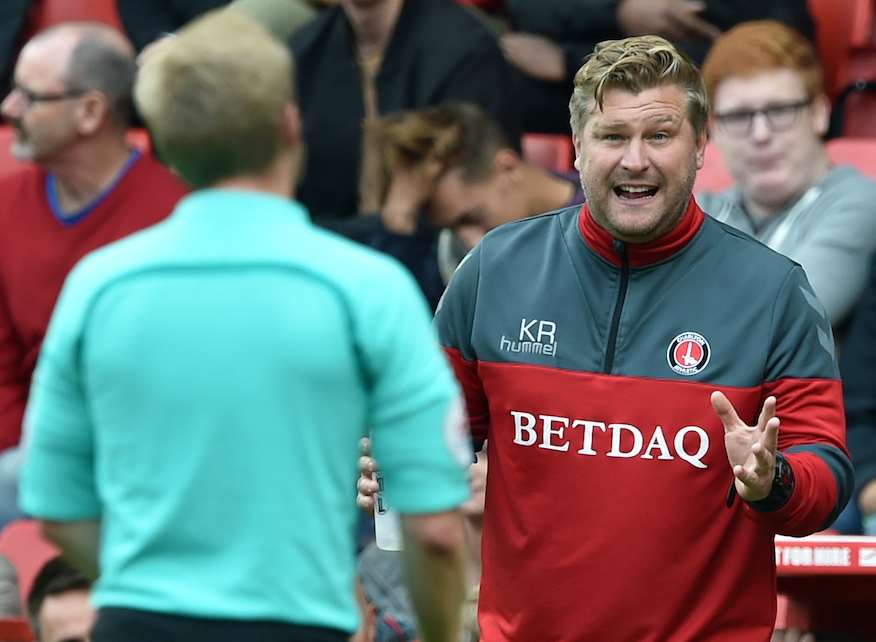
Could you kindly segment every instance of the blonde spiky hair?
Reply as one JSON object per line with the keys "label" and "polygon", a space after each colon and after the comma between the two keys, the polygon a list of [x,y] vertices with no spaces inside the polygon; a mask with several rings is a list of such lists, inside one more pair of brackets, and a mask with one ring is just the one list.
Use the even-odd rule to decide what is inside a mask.
{"label": "blonde spiky hair", "polygon": [[691,60],[664,38],[649,35],[600,42],[576,74],[574,81],[574,89],[570,102],[571,130],[577,134],[581,132],[594,108],[602,109],[605,92],[612,89],[619,89],[636,94],[644,90],[666,85],[678,85],[687,95],[688,117],[698,137],[705,131],[708,118],[708,103],[702,76]]}

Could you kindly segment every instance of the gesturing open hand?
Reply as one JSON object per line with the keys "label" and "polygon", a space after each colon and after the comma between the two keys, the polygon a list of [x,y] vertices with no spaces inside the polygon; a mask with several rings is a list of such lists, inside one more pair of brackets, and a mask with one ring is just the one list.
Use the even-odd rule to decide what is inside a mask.
{"label": "gesturing open hand", "polygon": [[775,415],[776,398],[771,396],[766,399],[756,425],[750,427],[740,419],[734,407],[723,393],[716,391],[711,396],[712,406],[722,422],[725,430],[725,447],[730,465],[734,474],[736,490],[741,498],[748,501],[755,501],[766,498],[771,490],[775,473],[778,432],[780,421]]}

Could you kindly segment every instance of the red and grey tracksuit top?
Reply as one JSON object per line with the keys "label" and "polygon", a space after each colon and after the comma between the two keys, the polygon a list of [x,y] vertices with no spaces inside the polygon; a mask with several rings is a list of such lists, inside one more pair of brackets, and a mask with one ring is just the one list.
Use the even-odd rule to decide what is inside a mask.
{"label": "red and grey tracksuit top", "polygon": [[[678,226],[665,237],[641,246],[614,241],[593,219],[586,205],[504,225],[487,235],[457,269],[436,315],[436,327],[465,393],[474,438],[489,442],[479,622],[483,642],[732,642],[769,640],[775,616],[774,534],[804,535],[828,526],[848,499],[853,477],[846,449],[844,414],[830,325],[800,266],[744,234],[706,217],[692,199]],[[734,480],[724,447],[724,428],[709,402],[712,390],[724,391],[744,421],[754,425],[766,396],[776,395],[780,448],[794,478],[790,492],[750,504],[729,493]]]}

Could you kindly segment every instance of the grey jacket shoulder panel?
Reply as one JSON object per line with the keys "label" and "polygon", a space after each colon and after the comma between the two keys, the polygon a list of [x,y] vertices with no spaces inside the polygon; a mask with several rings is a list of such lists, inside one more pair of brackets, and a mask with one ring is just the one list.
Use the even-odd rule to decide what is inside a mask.
{"label": "grey jacket shoulder panel", "polygon": [[[824,357],[811,362],[791,357],[800,333],[816,332],[824,314],[797,264],[742,232],[706,217],[699,232],[682,250],[661,262],[630,269],[616,335],[613,374],[709,382],[742,387],[757,386],[772,376],[833,376],[834,370],[829,327],[820,327]],[[469,358],[493,362],[511,362],[590,372],[602,372],[613,314],[622,286],[621,269],[601,257],[584,241],[578,228],[578,206],[501,226],[486,236],[453,278],[437,323],[445,343],[456,346]],[[707,342],[711,360],[706,369],[681,375],[668,353],[675,339],[690,334]],[[789,315],[803,319],[788,327],[775,325]]]}

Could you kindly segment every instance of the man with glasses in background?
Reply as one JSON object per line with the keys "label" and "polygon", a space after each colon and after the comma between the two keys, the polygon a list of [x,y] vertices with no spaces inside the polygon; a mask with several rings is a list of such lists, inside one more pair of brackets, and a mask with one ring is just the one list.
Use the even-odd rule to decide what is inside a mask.
{"label": "man with glasses in background", "polygon": [[56,297],[69,270],[86,253],[163,219],[186,190],[181,182],[155,160],[127,146],[126,135],[133,109],[131,94],[136,68],[133,49],[123,36],[105,25],[86,23],[69,23],[39,33],[24,46],[16,64],[13,89],[2,102],[2,116],[15,131],[11,151],[17,159],[29,162],[19,171],[0,179],[0,230],[0,380],[0,526],[17,515],[18,445],[31,376]]}
{"label": "man with glasses in background", "polygon": [[712,136],[736,184],[724,193],[697,195],[703,210],[717,219],[746,232],[802,265],[816,294],[826,308],[835,332],[842,336],[842,328],[865,285],[870,255],[876,246],[876,183],[849,166],[832,166],[822,139],[829,124],[829,104],[816,51],[803,36],[776,21],[758,21],[741,24],[718,38],[702,66],[704,78],[713,113]]}

